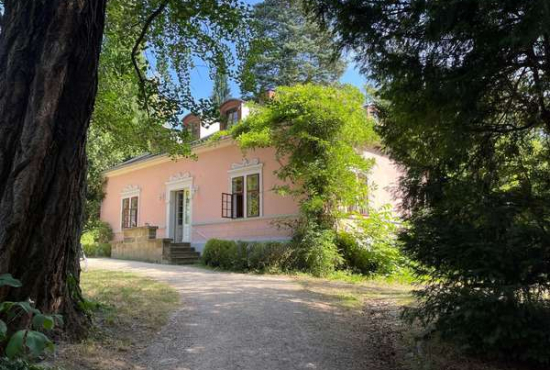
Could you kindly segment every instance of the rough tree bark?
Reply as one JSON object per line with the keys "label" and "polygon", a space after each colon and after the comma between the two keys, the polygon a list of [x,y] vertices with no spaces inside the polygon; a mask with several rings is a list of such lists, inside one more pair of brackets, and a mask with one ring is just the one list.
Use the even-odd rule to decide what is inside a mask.
{"label": "rough tree bark", "polygon": [[80,235],[86,172],[85,141],[96,93],[98,61],[104,25],[106,0],[4,0],[4,16],[0,21],[0,273],[10,273],[23,282],[23,288],[0,292],[0,300],[32,298],[39,308],[47,312],[59,312],[63,314],[71,332],[77,332],[83,322],[76,301],[79,296],[78,240]]}

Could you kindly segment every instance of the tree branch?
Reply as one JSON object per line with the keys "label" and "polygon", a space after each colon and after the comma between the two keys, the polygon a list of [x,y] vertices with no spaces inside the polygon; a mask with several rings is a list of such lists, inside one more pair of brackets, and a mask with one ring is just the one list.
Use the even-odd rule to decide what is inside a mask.
{"label": "tree branch", "polygon": [[144,96],[146,109],[148,112],[147,101],[147,95],[145,87],[147,80],[142,74],[140,69],[136,58],[138,54],[140,46],[144,39],[151,24],[157,16],[158,16],[162,13],[168,4],[168,0],[164,0],[154,12],[147,18],[137,39],[132,49],[131,57],[134,68],[139,79],[141,89]]}

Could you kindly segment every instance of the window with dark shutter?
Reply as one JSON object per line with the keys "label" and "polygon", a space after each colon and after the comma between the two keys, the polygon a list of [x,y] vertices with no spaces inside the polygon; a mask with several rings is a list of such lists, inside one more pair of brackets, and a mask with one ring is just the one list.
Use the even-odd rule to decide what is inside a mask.
{"label": "window with dark shutter", "polygon": [[233,218],[232,206],[233,202],[233,194],[227,193],[222,193],[222,210],[221,215],[222,213],[222,218]]}
{"label": "window with dark shutter", "polygon": [[259,217],[261,213],[261,197],[260,184],[261,182],[260,173],[246,174],[248,175],[236,176],[231,178],[231,193],[222,193],[222,218],[250,218]]}

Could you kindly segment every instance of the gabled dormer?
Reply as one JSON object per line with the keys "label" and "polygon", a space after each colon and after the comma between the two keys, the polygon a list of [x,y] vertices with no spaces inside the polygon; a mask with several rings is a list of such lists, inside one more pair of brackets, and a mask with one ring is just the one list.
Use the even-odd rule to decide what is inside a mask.
{"label": "gabled dormer", "polygon": [[188,113],[183,119],[183,125],[185,129],[190,131],[193,140],[198,140],[202,137],[201,134],[201,123],[199,117],[191,113]]}

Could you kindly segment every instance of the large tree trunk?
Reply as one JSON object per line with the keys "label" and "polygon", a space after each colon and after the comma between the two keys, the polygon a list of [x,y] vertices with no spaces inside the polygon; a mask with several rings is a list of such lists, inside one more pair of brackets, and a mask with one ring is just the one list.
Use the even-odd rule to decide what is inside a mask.
{"label": "large tree trunk", "polygon": [[2,293],[0,299],[33,299],[41,311],[62,313],[74,333],[82,323],[76,301],[80,294],[78,283],[79,276],[78,253],[86,174],[85,141],[97,88],[97,72],[105,15],[105,0],[4,0],[4,17],[0,24],[0,273],[10,273],[23,282],[23,287]]}

